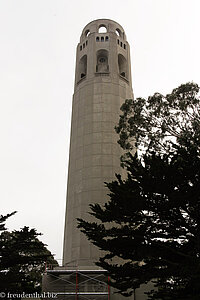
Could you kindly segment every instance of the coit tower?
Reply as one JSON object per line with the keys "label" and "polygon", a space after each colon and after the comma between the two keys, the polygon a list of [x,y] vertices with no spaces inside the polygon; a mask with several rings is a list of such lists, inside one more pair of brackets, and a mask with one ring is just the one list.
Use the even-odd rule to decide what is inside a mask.
{"label": "coit tower", "polygon": [[92,268],[100,253],[98,249],[90,243],[84,235],[77,227],[77,218],[82,218],[86,220],[92,220],[88,213],[89,209],[89,204],[94,203],[104,204],[108,199],[107,192],[104,182],[111,182],[115,177],[115,173],[121,173],[120,162],[120,158],[122,151],[120,147],[117,143],[118,137],[114,129],[119,120],[120,108],[125,99],[129,98],[133,98],[130,61],[130,51],[124,30],[118,23],[108,19],[99,19],[89,23],[83,30],[80,38],[80,42],[77,47],[76,60],[75,82],[72,109],[71,131],[69,161],[67,192],[66,214],[64,240],[63,264],[67,266],[72,266],[76,265],[80,268]]}

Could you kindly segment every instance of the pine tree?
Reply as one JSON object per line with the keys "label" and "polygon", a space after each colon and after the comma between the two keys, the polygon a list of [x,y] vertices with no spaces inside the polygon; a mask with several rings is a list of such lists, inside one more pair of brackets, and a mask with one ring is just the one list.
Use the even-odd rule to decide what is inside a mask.
{"label": "pine tree", "polygon": [[22,292],[28,293],[41,292],[41,285],[42,275],[44,272],[46,263],[57,264],[49,250],[48,251],[46,247],[38,238],[41,234],[37,233],[36,229],[29,229],[29,227],[24,227],[20,230],[16,230],[9,232],[5,230],[5,223],[6,219],[14,213],[5,216],[1,216],[0,220],[2,233],[0,235],[0,291],[7,293],[24,293]]}

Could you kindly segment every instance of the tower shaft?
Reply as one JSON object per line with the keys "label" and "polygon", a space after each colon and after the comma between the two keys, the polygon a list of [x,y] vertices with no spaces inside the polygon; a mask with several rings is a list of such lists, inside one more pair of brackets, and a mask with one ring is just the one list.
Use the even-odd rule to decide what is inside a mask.
{"label": "tower shaft", "polygon": [[[71,132],[68,175],[66,215],[64,239],[64,249],[63,256],[64,264],[71,265],[77,264],[79,266],[91,268],[100,255],[99,250],[87,240],[77,227],[77,218],[82,218],[89,221],[92,217],[88,214],[89,208],[89,204],[94,203],[104,204],[108,199],[107,192],[104,182],[109,182],[115,178],[115,173],[121,173],[120,164],[120,158],[122,151],[117,142],[118,137],[114,129],[119,120],[120,108],[126,98],[133,98],[131,76],[129,43],[128,43],[123,28],[117,23],[113,21],[105,19],[90,22],[83,30],[77,49],[75,83],[72,110]],[[106,32],[100,32],[103,27]]]}

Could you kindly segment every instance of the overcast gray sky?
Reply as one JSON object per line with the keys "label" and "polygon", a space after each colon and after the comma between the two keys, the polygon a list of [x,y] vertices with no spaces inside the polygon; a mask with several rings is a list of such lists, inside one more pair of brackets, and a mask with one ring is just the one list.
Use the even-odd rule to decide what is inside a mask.
{"label": "overcast gray sky", "polygon": [[66,197],[67,172],[71,109],[74,79],[76,47],[83,27],[92,20],[102,18],[112,19],[120,23],[125,30],[130,47],[131,53],[133,88],[135,96],[147,97],[155,92],[168,93],[182,83],[193,81],[200,84],[200,44],[199,40],[200,20],[200,0],[117,0],[113,1],[103,0],[99,1],[93,0],[0,0],[0,135],[1,139],[0,158],[0,186],[1,214],[6,214],[17,209],[18,213],[7,221],[7,228],[12,229],[18,229],[26,225],[34,228],[43,233],[42,239],[59,260],[62,256],[62,245]]}

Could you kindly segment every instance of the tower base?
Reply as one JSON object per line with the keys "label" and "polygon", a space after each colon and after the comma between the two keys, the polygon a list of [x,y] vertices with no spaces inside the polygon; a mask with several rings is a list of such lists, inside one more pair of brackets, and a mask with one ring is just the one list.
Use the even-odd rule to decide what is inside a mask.
{"label": "tower base", "polygon": [[62,300],[83,300],[87,299],[92,300],[96,299],[101,300],[105,300],[110,299],[110,290],[109,286],[107,282],[108,278],[106,275],[106,271],[97,269],[96,270],[76,269],[68,269],[64,268],[58,268],[51,270],[47,270],[45,275],[43,276],[43,280],[42,284],[43,288],[43,292],[47,292],[48,293],[57,295],[57,299]]}
{"label": "tower base", "polygon": [[42,292],[45,292],[48,299],[52,298],[60,300],[147,300],[147,296],[144,292],[149,290],[154,286],[150,283],[144,285],[139,289],[137,289],[133,295],[129,297],[125,297],[117,293],[114,289],[109,286],[109,277],[106,270],[98,269],[92,269],[86,268],[82,269],[76,268],[57,267],[53,269],[47,269],[42,281]]}

